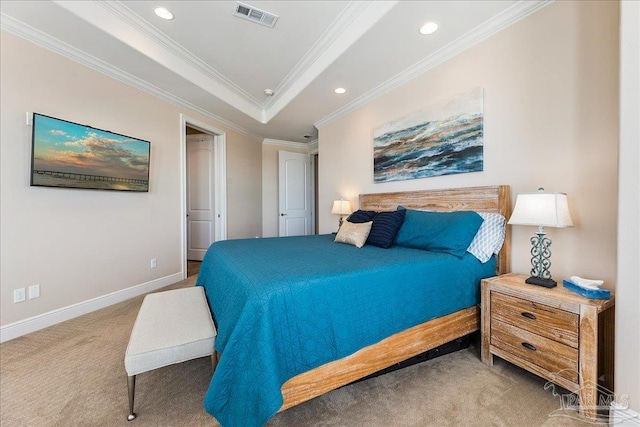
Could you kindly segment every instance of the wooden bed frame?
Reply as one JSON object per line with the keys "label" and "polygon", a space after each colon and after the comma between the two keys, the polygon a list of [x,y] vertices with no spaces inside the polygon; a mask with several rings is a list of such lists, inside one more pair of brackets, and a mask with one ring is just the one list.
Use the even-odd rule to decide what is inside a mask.
{"label": "wooden bed frame", "polygon": [[[471,307],[421,324],[396,334],[345,357],[300,374],[288,380],[281,388],[283,399],[281,411],[306,401],[429,350],[478,330],[480,323],[478,307]],[[366,210],[385,211],[395,210],[400,205],[412,209],[443,211],[469,210],[500,213],[508,219],[510,212],[510,187],[502,185],[438,190],[369,194],[360,195],[360,209]],[[510,227],[507,226],[505,242],[498,256],[497,274],[507,273],[510,269]]]}

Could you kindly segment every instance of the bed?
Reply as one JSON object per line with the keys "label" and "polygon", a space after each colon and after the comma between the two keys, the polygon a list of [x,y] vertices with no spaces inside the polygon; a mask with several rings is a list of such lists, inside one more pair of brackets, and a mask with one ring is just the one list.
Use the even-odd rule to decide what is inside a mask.
{"label": "bed", "polygon": [[[204,402],[205,408],[223,425],[262,425],[279,410],[283,410],[477,330],[479,326],[479,282],[481,278],[509,271],[509,227],[499,254],[483,264],[468,253],[460,257],[399,246],[383,249],[367,245],[361,248],[334,243],[332,235],[216,242],[209,250],[200,269],[198,285],[204,286],[218,330],[215,348],[221,357]],[[508,185],[444,190],[360,195],[360,210],[395,211],[398,206],[416,210],[496,212],[508,217],[510,200]]]}

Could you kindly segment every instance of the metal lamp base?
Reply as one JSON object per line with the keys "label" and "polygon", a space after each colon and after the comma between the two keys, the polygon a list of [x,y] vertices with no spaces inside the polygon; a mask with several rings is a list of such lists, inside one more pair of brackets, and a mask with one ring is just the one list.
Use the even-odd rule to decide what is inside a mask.
{"label": "metal lamp base", "polygon": [[551,258],[551,250],[550,252],[551,240],[546,235],[541,225],[538,231],[531,239],[532,246],[531,253],[532,257],[531,259],[532,267],[531,272],[531,277],[525,280],[525,283],[550,288],[556,287],[557,283],[552,279],[549,269],[551,265],[550,256]]}
{"label": "metal lamp base", "polygon": [[557,282],[549,278],[547,279],[539,277],[532,276],[525,280],[525,283],[534,285],[541,286],[548,288],[552,288],[557,286]]}

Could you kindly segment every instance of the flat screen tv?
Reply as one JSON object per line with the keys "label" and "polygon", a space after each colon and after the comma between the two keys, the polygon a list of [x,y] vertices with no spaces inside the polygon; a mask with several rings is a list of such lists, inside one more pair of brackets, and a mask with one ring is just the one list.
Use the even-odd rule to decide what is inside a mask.
{"label": "flat screen tv", "polygon": [[32,124],[31,186],[148,192],[149,186],[150,142],[104,130],[59,119],[40,114],[34,112]]}

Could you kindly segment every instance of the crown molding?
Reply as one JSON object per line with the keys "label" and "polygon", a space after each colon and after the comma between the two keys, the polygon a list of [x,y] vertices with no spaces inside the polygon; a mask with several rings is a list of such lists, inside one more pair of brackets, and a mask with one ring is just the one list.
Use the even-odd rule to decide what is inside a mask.
{"label": "crown molding", "polygon": [[286,147],[299,149],[304,150],[308,154],[318,154],[318,140],[316,139],[307,143],[298,142],[281,140],[265,138],[262,142],[263,145],[270,145],[282,147]]}
{"label": "crown molding", "polygon": [[319,151],[318,146],[318,139],[316,139],[308,143],[309,147],[309,154],[318,154]]}
{"label": "crown molding", "polygon": [[125,3],[121,1],[100,1],[95,3],[109,11],[123,21],[134,27],[139,31],[155,41],[161,46],[176,56],[181,57],[184,61],[208,76],[213,80],[215,80],[224,85],[258,109],[262,109],[263,103],[254,97],[216,70],[159,30],[143,18],[127,7]]}
{"label": "crown molding", "polygon": [[49,35],[10,16],[0,12],[0,28],[5,31],[87,67],[172,104],[180,108],[194,112],[214,121],[229,129],[260,142],[262,137],[195,105],[122,70]]}
{"label": "crown molding", "polygon": [[259,122],[265,124],[271,120],[319,75],[365,33],[395,5],[398,1],[351,1],[303,58],[275,89],[276,96],[263,103],[258,100],[142,18],[120,1],[83,1],[53,0],[56,4],[115,38],[123,43]]}
{"label": "crown molding", "polygon": [[556,0],[522,0],[498,15],[486,21],[448,44],[432,54],[401,72],[327,116],[314,123],[315,128],[321,128],[365,105],[377,98],[410,81],[442,63],[456,56],[464,51],[554,2]]}
{"label": "crown molding", "polygon": [[206,92],[213,95],[257,121],[262,122],[263,109],[252,100],[238,93],[224,81],[215,77],[220,74],[212,73],[210,68],[204,69],[202,63],[194,62],[194,57],[178,44],[163,36],[158,31],[131,12],[131,16],[127,15],[129,9],[115,2],[83,1],[67,1],[53,0],[54,3],[106,33],[160,65],[165,67]]}
{"label": "crown molding", "polygon": [[397,4],[399,1],[350,1],[347,6],[334,21],[321,37],[287,75],[275,89],[275,96],[268,99],[265,103],[263,122],[267,123],[292,101],[306,87],[312,82],[330,65],[338,58]]}
{"label": "crown molding", "polygon": [[262,142],[263,145],[271,145],[288,147],[293,148],[303,149],[307,150],[310,144],[308,143],[290,141],[274,139],[266,138]]}
{"label": "crown molding", "polygon": [[269,98],[265,103],[265,107],[268,108],[275,104],[278,99],[281,98],[283,93],[289,90],[294,83],[301,78],[306,71],[310,69],[313,65],[321,56],[339,37],[348,27],[353,21],[368,5],[371,1],[362,2],[350,1],[346,8],[341,12],[331,25],[314,44],[311,48],[285,77],[274,89],[275,96]]}
{"label": "crown molding", "polygon": [[[120,1],[85,1],[81,2],[52,0],[57,4],[84,19],[182,77],[261,123],[267,123],[288,104],[315,78],[397,3],[396,1],[382,2],[375,1],[361,2],[353,1],[345,8],[319,40],[277,87],[276,97],[262,104],[132,11]],[[323,127],[413,79],[500,31],[551,4],[555,0],[523,0],[477,27],[336,111],[314,123],[317,128]],[[137,88],[177,106],[197,113],[257,141],[261,141],[262,137],[103,61],[0,12],[1,19],[0,28],[133,87]]]}

